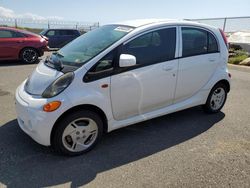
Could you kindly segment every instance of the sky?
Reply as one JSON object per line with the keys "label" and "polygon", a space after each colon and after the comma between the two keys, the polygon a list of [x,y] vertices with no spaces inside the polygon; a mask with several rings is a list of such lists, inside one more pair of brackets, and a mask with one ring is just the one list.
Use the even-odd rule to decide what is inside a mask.
{"label": "sky", "polygon": [[100,22],[100,24],[134,19],[153,18],[159,18],[182,19],[186,18],[190,19],[205,18],[228,17],[234,16],[238,17],[241,16],[250,16],[250,0],[205,0],[207,1],[199,0],[174,0],[170,1],[166,0],[153,0],[149,1],[145,0],[44,0],[40,1],[36,0],[0,0],[0,16],[43,19],[70,20],[75,21],[96,22]]}

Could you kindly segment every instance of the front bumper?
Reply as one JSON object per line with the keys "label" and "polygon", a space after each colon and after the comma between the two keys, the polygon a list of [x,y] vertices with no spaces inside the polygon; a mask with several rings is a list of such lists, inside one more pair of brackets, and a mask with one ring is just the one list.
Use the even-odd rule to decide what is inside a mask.
{"label": "front bumper", "polygon": [[43,56],[45,51],[49,51],[50,50],[48,46],[46,45],[47,46],[43,46],[39,48],[38,47],[39,56]]}
{"label": "front bumper", "polygon": [[18,87],[16,91],[15,98],[15,104],[17,116],[18,123],[20,128],[33,139],[37,142],[42,145],[47,146],[51,145],[50,138],[52,129],[56,121],[60,116],[63,112],[63,103],[65,103],[65,99],[62,98],[56,99],[61,101],[62,102],[62,106],[57,110],[53,112],[48,113],[43,111],[43,107],[46,103],[51,102],[50,100],[30,95],[24,91],[24,83]]}

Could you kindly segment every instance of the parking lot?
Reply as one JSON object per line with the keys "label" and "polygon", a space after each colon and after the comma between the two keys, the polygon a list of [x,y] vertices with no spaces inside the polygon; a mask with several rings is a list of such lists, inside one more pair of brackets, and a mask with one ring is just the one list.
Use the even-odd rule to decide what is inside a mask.
{"label": "parking lot", "polygon": [[112,132],[104,136],[100,144],[92,151],[84,155],[72,158],[57,155],[51,148],[40,146],[20,130],[17,124],[14,106],[14,95],[16,87],[32,72],[36,65],[24,65],[19,62],[0,62],[0,69],[0,171],[0,187],[42,187],[62,185],[68,187],[88,186],[93,187],[129,187],[250,187],[250,71],[230,69],[233,78],[231,91],[226,104],[221,113],[210,115],[205,114],[200,107],[197,107],[161,117]]}

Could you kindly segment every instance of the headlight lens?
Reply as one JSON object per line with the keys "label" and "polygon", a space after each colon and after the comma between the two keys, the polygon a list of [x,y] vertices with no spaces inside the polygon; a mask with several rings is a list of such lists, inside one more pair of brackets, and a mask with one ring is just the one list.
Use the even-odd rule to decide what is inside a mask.
{"label": "headlight lens", "polygon": [[68,72],[70,73],[67,73],[63,75],[56,80],[43,92],[42,97],[45,98],[50,98],[55,96],[59,94],[70,85],[74,78],[74,73],[72,72]]}

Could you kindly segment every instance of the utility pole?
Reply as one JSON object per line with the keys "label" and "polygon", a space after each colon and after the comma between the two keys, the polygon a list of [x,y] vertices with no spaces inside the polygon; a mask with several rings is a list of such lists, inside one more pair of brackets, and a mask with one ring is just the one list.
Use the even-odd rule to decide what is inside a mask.
{"label": "utility pole", "polygon": [[227,19],[228,18],[224,18],[223,31],[224,32],[225,32]]}
{"label": "utility pole", "polygon": [[15,20],[15,28],[17,28],[17,19],[15,18],[14,22]]}

